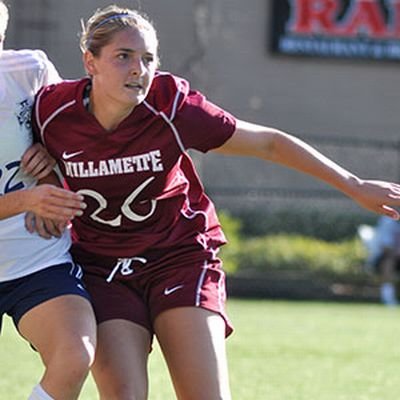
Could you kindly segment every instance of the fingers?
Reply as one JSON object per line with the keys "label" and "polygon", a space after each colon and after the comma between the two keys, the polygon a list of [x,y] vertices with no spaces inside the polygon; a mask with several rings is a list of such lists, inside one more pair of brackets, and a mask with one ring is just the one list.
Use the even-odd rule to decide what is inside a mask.
{"label": "fingers", "polygon": [[399,220],[400,218],[400,214],[397,210],[392,208],[392,207],[387,206],[383,206],[382,209],[383,212],[381,213],[395,220]]}
{"label": "fingers", "polygon": [[371,211],[388,216],[388,217],[396,220],[400,218],[399,211],[396,210],[400,208],[400,184],[385,181],[367,180],[362,180],[360,185],[359,185],[354,198],[360,205]]}
{"label": "fingers", "polygon": [[392,199],[399,203],[400,205],[400,193],[390,193],[388,196]]}
{"label": "fingers", "polygon": [[44,221],[44,219],[40,217],[36,217],[38,218],[35,218],[35,229],[36,231],[39,235],[40,236],[45,239],[51,239],[52,235],[47,231]]}
{"label": "fingers", "polygon": [[51,207],[52,206],[59,208],[62,215],[68,216],[71,212],[73,217],[82,215],[83,211],[86,207],[83,196],[67,190],[55,187],[51,187],[51,196],[49,199]]}
{"label": "fingers", "polygon": [[25,213],[25,226],[29,233],[36,233],[40,236],[45,239],[50,239],[53,237],[61,237],[66,227],[66,223],[56,223],[55,221],[43,218],[39,216],[35,216],[32,212]]}
{"label": "fingers", "polygon": [[39,180],[46,177],[47,176],[52,172],[55,165],[55,162],[50,162],[47,160],[43,160],[39,162],[30,171],[26,170],[24,171],[36,178],[35,179]]}
{"label": "fingers", "polygon": [[31,204],[28,209],[40,217],[54,220],[55,226],[53,227],[47,226],[47,229],[54,230],[58,226],[65,226],[72,219],[77,216],[81,216],[86,205],[83,201],[83,196],[70,191],[47,184],[43,184],[31,189],[28,194],[29,198],[28,201]]}
{"label": "fingers", "polygon": [[391,191],[388,195],[389,201],[387,202],[388,204],[383,205],[382,208],[383,214],[395,220],[399,220],[400,219],[400,215],[399,211],[395,208],[392,207],[400,207],[400,186],[397,184],[392,184],[390,189]]}
{"label": "fingers", "polygon": [[26,169],[26,167],[31,159],[40,149],[38,145],[39,144],[34,144],[27,149],[23,155],[21,160],[21,164],[24,169]]}
{"label": "fingers", "polygon": [[54,159],[50,156],[45,148],[41,144],[37,143],[29,148],[24,154],[21,160],[21,165],[24,172],[33,176],[37,179],[45,178],[53,169],[56,163]]}
{"label": "fingers", "polygon": [[49,239],[53,237],[61,237],[63,230],[60,231],[55,221],[39,217],[37,218],[36,219],[36,232],[42,237],[46,239]]}
{"label": "fingers", "polygon": [[35,215],[31,212],[27,212],[25,215],[25,227],[29,233],[34,233],[35,229]]}
{"label": "fingers", "polygon": [[64,230],[64,228],[59,228],[62,226],[66,227],[65,226],[65,224],[61,223],[56,223],[55,221],[47,219],[44,219],[43,222],[43,226],[46,232],[52,236],[53,237],[61,237]]}
{"label": "fingers", "polygon": [[82,202],[83,198],[75,199],[77,198],[68,198],[65,196],[58,193],[53,193],[51,197],[48,198],[48,202],[43,208],[43,217],[53,219],[56,221],[56,225],[66,225],[69,221],[78,216],[83,216],[83,211],[86,207],[85,203]]}

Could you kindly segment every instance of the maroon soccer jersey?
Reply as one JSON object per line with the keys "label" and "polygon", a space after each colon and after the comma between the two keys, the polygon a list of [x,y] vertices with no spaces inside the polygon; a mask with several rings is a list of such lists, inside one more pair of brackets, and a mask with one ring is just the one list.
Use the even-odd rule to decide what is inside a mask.
{"label": "maroon soccer jersey", "polygon": [[199,243],[204,247],[217,247],[226,241],[219,224],[213,204],[205,194],[187,150],[194,149],[204,152],[222,145],[234,133],[236,118],[205,99],[203,95],[190,89],[188,82],[167,73],[160,73],[156,75],[146,100],[141,104],[113,131],[106,131],[86,109],[83,103],[84,93],[91,80],[68,81],[44,88],[37,97],[33,119],[37,137],[44,143],[50,153],[58,162],[66,181],[66,186],[83,194],[88,206],[83,216],[74,219],[73,236],[75,251],[93,253],[113,257],[134,257],[150,250],[172,248]]}

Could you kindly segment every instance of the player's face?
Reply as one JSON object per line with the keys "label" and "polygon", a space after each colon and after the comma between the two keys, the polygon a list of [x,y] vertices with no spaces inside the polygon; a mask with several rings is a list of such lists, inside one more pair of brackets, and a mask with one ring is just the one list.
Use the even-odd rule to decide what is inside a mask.
{"label": "player's face", "polygon": [[99,56],[95,57],[91,54],[86,62],[86,66],[89,72],[92,76],[93,85],[93,89],[98,95],[103,96],[103,100],[111,101],[115,104],[120,104],[122,108],[130,107],[134,107],[139,104],[144,100],[148,93],[153,80],[157,64],[157,45],[156,40],[150,32],[131,27],[114,34],[110,43],[102,48]]}

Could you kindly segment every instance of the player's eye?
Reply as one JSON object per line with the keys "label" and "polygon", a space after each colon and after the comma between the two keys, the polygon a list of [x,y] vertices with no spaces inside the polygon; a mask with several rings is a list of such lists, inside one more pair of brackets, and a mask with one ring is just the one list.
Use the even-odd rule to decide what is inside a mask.
{"label": "player's eye", "polygon": [[119,53],[117,54],[117,58],[120,60],[125,60],[129,59],[129,54],[124,52],[125,53]]}
{"label": "player's eye", "polygon": [[147,65],[153,63],[155,59],[156,58],[152,55],[145,55],[143,58],[143,62]]}

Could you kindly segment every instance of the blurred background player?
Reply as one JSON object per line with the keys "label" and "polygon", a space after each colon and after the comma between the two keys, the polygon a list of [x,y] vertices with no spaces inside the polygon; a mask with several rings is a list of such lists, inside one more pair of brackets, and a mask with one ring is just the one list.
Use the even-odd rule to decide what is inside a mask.
{"label": "blurred background player", "polygon": [[380,298],[382,303],[389,306],[394,306],[398,305],[397,289],[396,288],[399,276],[400,260],[400,222],[384,216],[378,219],[377,225],[374,227],[367,225],[363,225],[359,227],[359,234],[368,251],[368,257],[366,261],[366,266],[368,270],[379,276],[380,284]]}
{"label": "blurred background player", "polygon": [[225,278],[218,252],[220,246],[226,243],[213,204],[206,195],[187,150],[192,149],[204,152],[213,150],[226,154],[256,157],[284,165],[309,174],[333,186],[367,209],[396,218],[400,216],[393,206],[400,206],[400,186],[394,183],[361,179],[333,162],[299,139],[276,129],[241,121],[209,101],[200,93],[190,88],[189,82],[166,72],[158,71],[158,38],[153,25],[137,11],[112,6],[96,11],[86,24],[81,40],[85,68],[89,76],[77,81],[68,81],[42,89],[38,95],[33,115],[35,132],[58,163],[68,187],[84,195],[88,206],[83,215],[73,220],[73,255],[85,271],[85,281],[92,298],[98,322],[98,346],[92,371],[102,399],[147,399],[147,358],[154,333],[157,338],[171,374],[177,398],[181,400],[227,400],[231,399],[224,339],[233,331],[225,311]]}
{"label": "blurred background player", "polygon": [[[47,184],[36,186],[36,180],[21,169],[21,158],[32,142],[30,114],[35,93],[42,86],[60,79],[54,67],[43,52],[26,50],[18,51],[2,49],[8,21],[8,10],[4,3],[0,3],[0,202],[0,326],[3,314],[11,316],[18,331],[40,354],[45,370],[40,382],[31,393],[29,400],[72,400],[77,398],[94,356],[96,326],[88,295],[81,282],[82,270],[72,262],[69,252],[70,238],[68,230],[61,237],[47,240],[27,232],[24,225],[24,213],[33,212],[39,217],[51,218],[63,224],[82,212],[83,204],[81,196]],[[39,178],[48,174],[53,163],[35,148],[30,148],[25,154],[26,170]]]}

